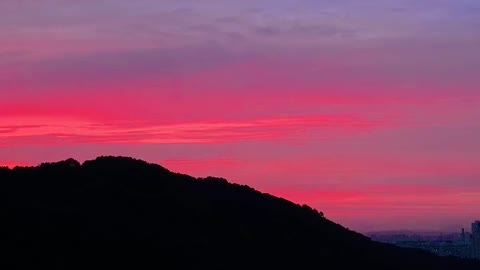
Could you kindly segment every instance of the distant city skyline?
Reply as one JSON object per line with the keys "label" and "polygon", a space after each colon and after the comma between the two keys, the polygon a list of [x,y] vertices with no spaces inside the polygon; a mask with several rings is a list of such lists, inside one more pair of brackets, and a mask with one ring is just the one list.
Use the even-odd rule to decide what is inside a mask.
{"label": "distant city skyline", "polygon": [[478,220],[473,223],[472,224],[471,228],[472,234],[472,249],[473,257],[479,259],[480,259],[480,221]]}
{"label": "distant city skyline", "polygon": [[426,233],[405,231],[379,232],[373,232],[365,235],[375,241],[387,243],[406,248],[422,249],[440,256],[452,256],[464,258],[469,258],[480,259],[480,221],[474,221],[470,227],[470,232],[463,228],[459,231],[452,233],[430,232]]}
{"label": "distant city skyline", "polygon": [[327,218],[360,232],[395,230],[454,231],[470,227],[472,220],[478,219],[480,200],[480,78],[478,74],[480,67],[480,0],[432,0],[416,1],[370,0],[360,1],[266,0],[262,1],[174,0],[33,1],[1,0],[0,8],[0,166],[30,165],[73,158],[82,161],[102,155],[130,156],[160,164],[172,170],[197,176],[218,176],[321,210]]}

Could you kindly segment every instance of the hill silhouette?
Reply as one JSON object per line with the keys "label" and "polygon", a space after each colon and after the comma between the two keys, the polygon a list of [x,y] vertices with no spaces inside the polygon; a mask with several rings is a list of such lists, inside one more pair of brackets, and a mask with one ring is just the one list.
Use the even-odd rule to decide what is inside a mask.
{"label": "hill silhouette", "polygon": [[328,220],[317,210],[257,191],[247,186],[228,183],[224,178],[198,178],[171,172],[161,166],[130,158],[116,157],[101,157],[81,164],[72,159],[56,163],[45,163],[35,167],[0,168],[0,188],[2,227],[0,242],[3,248],[0,264],[5,269],[100,269],[128,268],[135,269],[391,269],[480,269],[479,262],[452,258],[441,258],[419,250],[405,249],[375,242]]}

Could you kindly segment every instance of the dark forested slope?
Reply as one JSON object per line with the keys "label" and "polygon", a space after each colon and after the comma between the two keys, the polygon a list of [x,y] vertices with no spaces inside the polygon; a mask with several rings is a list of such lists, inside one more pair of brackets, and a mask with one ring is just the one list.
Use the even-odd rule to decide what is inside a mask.
{"label": "dark forested slope", "polygon": [[227,183],[225,179],[212,178],[198,179],[185,175],[173,173],[160,166],[129,158],[102,157],[82,164],[72,159],[57,163],[43,164],[37,167],[8,169],[0,167],[0,186],[2,231],[0,238],[0,244],[6,251],[2,252],[0,264],[6,269],[47,267],[53,269],[131,268],[138,269],[378,269],[480,269],[480,265],[475,262],[451,258],[440,258],[421,251],[404,249],[374,242],[359,234],[348,230],[324,218],[322,214],[307,206],[300,206],[286,200],[256,191],[250,187]]}

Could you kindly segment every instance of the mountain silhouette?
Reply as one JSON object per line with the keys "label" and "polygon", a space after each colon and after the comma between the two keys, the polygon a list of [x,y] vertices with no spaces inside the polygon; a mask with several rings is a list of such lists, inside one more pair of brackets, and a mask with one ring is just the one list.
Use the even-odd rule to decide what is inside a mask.
{"label": "mountain silhouette", "polygon": [[190,176],[171,172],[161,166],[130,158],[118,157],[100,157],[95,160],[80,163],[72,159],[56,163],[45,163],[35,167],[0,168],[0,187],[2,231],[0,241],[3,251],[0,256],[2,269],[113,269],[118,268],[141,269],[455,269],[480,269],[480,264],[476,261],[436,256],[420,250],[404,249],[372,241],[367,237],[347,229],[325,218],[322,213],[306,205],[302,206],[274,196],[257,191],[247,186],[229,183],[221,178],[194,178]]}

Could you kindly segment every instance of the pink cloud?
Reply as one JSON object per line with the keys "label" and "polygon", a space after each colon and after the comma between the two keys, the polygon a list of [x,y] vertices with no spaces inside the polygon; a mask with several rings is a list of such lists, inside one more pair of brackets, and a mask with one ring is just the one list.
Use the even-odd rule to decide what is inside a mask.
{"label": "pink cloud", "polygon": [[99,122],[94,122],[65,118],[5,117],[1,119],[3,126],[0,127],[0,136],[3,146],[14,145],[25,139],[35,145],[35,138],[44,138],[55,141],[59,144],[72,143],[153,143],[160,144],[183,143],[219,143],[254,140],[268,140],[298,138],[312,129],[323,129],[327,130],[348,129],[350,133],[365,129],[374,128],[377,124],[358,116],[352,115],[321,115],[319,116],[307,116],[226,121],[191,122],[168,124],[139,124],[127,122],[120,125],[111,125]]}

